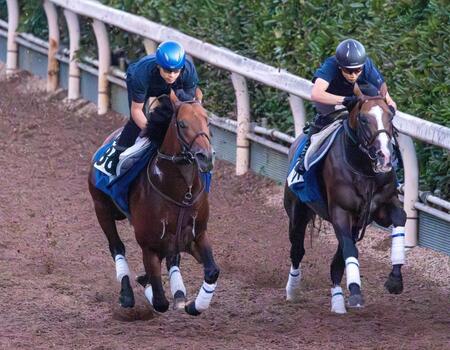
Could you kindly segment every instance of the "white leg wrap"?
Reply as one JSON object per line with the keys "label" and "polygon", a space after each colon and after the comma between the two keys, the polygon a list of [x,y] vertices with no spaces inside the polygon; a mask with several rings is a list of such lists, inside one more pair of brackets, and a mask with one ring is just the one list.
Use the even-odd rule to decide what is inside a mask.
{"label": "white leg wrap", "polygon": [[211,284],[209,284],[204,281],[195,300],[195,307],[198,312],[202,312],[206,310],[208,308],[213,296],[217,283]]}
{"label": "white leg wrap", "polygon": [[348,257],[345,261],[346,268],[346,272],[347,288],[348,288],[350,284],[355,283],[361,287],[361,283],[359,269],[359,263],[356,257]]}
{"label": "white leg wrap", "polygon": [[287,284],[286,287],[286,301],[290,301],[294,300],[297,293],[300,287],[301,277],[301,269],[300,265],[299,268],[295,269],[291,266]]}
{"label": "white leg wrap", "polygon": [[180,270],[177,266],[173,266],[169,271],[169,279],[172,296],[174,296],[177,291],[182,291],[186,297],[186,289],[184,284],[183,281]]}
{"label": "white leg wrap", "polygon": [[391,255],[391,259],[392,265],[403,264],[405,263],[405,250],[404,246],[405,236],[405,231],[404,227],[398,226],[400,227],[394,227],[392,230],[391,239],[392,237]]}
{"label": "white leg wrap", "polygon": [[331,311],[338,314],[345,314],[346,312],[344,295],[341,287],[340,286],[336,286],[336,287],[331,288]]}
{"label": "white leg wrap", "polygon": [[130,276],[130,271],[126,260],[124,256],[119,254],[115,256],[115,257],[116,277],[119,283],[121,281],[124,276]]}
{"label": "white leg wrap", "polygon": [[152,306],[153,304],[153,295],[152,286],[150,284],[146,284],[148,285],[145,288],[144,293],[147,299]]}

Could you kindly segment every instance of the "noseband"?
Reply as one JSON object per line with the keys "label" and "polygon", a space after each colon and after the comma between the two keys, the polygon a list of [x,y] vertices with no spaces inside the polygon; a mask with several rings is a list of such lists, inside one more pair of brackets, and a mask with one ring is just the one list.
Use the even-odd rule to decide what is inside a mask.
{"label": "noseband", "polygon": [[[361,151],[369,157],[371,161],[376,161],[377,157],[370,149],[373,144],[378,136],[383,133],[386,133],[390,143],[392,136],[388,130],[384,129],[378,130],[374,133],[372,135],[369,129],[364,127],[363,123],[361,121],[361,114],[359,111],[356,117],[358,122],[356,132],[358,146]],[[384,98],[379,96],[370,97],[365,99],[361,102],[360,106],[370,100],[379,100]]]}
{"label": "noseband", "polygon": [[[177,121],[177,117],[182,103],[176,109],[172,117],[172,121],[175,126],[177,139],[182,147],[182,151],[178,154],[173,155],[169,155],[162,153],[159,149],[157,152],[157,157],[163,159],[168,160],[174,163],[179,164],[193,164],[196,158],[196,154],[191,151],[192,147],[195,141],[198,137],[202,136],[206,137],[209,143],[211,143],[210,137],[206,133],[202,131],[195,134],[194,138],[189,142],[185,138],[182,133],[180,129],[180,122]],[[196,101],[183,102],[189,104],[200,103]]]}

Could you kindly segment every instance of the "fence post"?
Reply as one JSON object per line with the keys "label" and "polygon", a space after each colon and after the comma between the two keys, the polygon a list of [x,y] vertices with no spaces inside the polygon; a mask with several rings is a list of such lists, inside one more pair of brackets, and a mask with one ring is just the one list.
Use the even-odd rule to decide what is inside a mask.
{"label": "fence post", "polygon": [[49,32],[49,39],[48,58],[47,81],[47,92],[55,91],[58,87],[59,71],[59,63],[56,57],[56,54],[59,48],[59,40],[60,36],[59,34],[58,17],[57,13],[56,6],[48,0],[44,0],[43,6],[47,17]]}
{"label": "fence post", "polygon": [[109,93],[108,86],[109,88],[108,75],[110,67],[110,49],[108,35],[105,24],[99,20],[93,19],[93,27],[97,43],[98,49],[99,64],[98,67],[98,114],[101,115],[105,114],[108,110],[109,104]]}
{"label": "fence post", "polygon": [[143,42],[146,53],[147,54],[154,54],[156,51],[158,45],[157,42],[154,41],[150,39],[144,37]]}
{"label": "fence post", "polygon": [[69,33],[70,45],[70,54],[68,86],[68,100],[74,100],[80,98],[80,70],[78,64],[79,60],[77,56],[79,48],[80,36],[80,29],[78,17],[75,13],[69,10],[65,9],[64,14],[66,20]]}
{"label": "fence post", "polygon": [[7,49],[6,76],[11,76],[17,70],[18,66],[18,46],[15,40],[16,34],[17,29],[19,21],[19,8],[17,0],[7,0],[8,16],[8,26]]}
{"label": "fence post", "polygon": [[294,121],[294,123],[295,137],[299,136],[302,132],[305,125],[306,119],[306,112],[303,99],[295,95],[290,94],[289,97],[289,101]]}
{"label": "fence post", "polygon": [[250,129],[250,108],[248,92],[246,81],[244,77],[232,72],[231,77],[236,96],[237,112],[237,119],[236,160],[236,175],[243,175],[248,171],[250,162],[250,156],[249,141],[247,137]]}
{"label": "fence post", "polygon": [[403,162],[404,172],[404,207],[407,217],[407,221],[405,227],[405,247],[415,247],[418,242],[418,218],[417,211],[413,205],[418,201],[419,193],[419,174],[418,161],[413,141],[409,136],[399,133],[397,138]]}

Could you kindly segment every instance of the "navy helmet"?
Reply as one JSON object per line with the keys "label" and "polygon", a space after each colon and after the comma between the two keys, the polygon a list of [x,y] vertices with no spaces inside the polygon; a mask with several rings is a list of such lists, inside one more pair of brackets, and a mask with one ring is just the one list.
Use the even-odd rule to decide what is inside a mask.
{"label": "navy helmet", "polygon": [[336,49],[336,53],[335,57],[339,65],[344,68],[357,68],[363,66],[365,63],[367,58],[365,49],[363,45],[358,41],[354,39],[346,39],[339,44]]}
{"label": "navy helmet", "polygon": [[158,47],[156,51],[156,62],[161,68],[169,70],[182,69],[185,64],[185,51],[181,44],[175,41],[166,41],[161,43]]}

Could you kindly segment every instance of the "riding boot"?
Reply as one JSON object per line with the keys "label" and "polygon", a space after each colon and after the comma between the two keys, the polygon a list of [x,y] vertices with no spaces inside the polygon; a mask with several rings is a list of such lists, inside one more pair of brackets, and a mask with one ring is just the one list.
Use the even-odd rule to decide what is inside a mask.
{"label": "riding boot", "polygon": [[119,157],[122,152],[126,149],[126,147],[120,146],[114,142],[112,146],[108,148],[104,155],[94,164],[95,168],[110,176],[117,176],[117,166],[119,162]]}
{"label": "riding boot", "polygon": [[322,127],[314,122],[313,123],[306,126],[303,130],[307,138],[304,146],[300,155],[299,156],[297,164],[296,169],[297,172],[302,175],[304,174],[306,170],[304,166],[304,162],[307,151],[311,143],[311,136],[316,133],[320,131]]}

